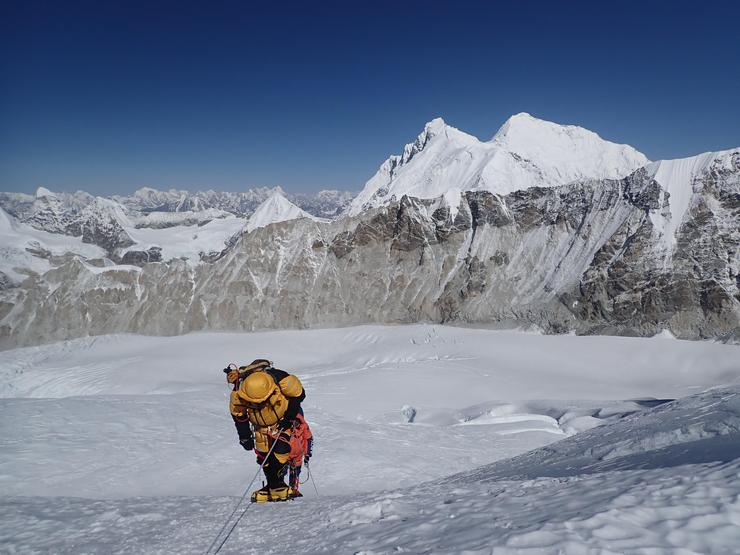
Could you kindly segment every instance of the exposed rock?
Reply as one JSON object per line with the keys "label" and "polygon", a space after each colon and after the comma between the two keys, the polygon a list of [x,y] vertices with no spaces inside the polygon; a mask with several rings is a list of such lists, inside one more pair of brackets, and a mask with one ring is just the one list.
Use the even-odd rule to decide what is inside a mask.
{"label": "exposed rock", "polygon": [[125,230],[122,222],[126,217],[118,204],[97,197],[96,200],[84,208],[71,223],[67,226],[66,230],[70,235],[81,236],[83,242],[97,245],[112,253],[117,249],[132,246],[134,242]]}
{"label": "exposed rock", "polygon": [[340,259],[351,253],[354,247],[354,234],[349,231],[343,231],[335,236],[329,248],[329,249],[337,259]]}
{"label": "exposed rock", "polygon": [[[513,218],[500,198],[487,191],[467,192],[466,197],[472,218],[472,226],[475,228],[482,225],[490,225],[496,227],[501,227],[515,223]],[[524,196],[536,196],[545,190],[530,189],[527,191],[517,192]],[[525,226],[527,222],[523,219],[520,223]]]}
{"label": "exposed rock", "polygon": [[[0,271],[0,290],[10,289],[8,288],[14,287],[14,283],[4,272]],[[4,317],[5,315],[4,313],[0,318]],[[5,304],[10,304],[9,302]]]}
{"label": "exposed rock", "polygon": [[[200,330],[238,330],[426,321],[494,324],[502,326],[534,326],[548,333],[651,335],[668,328],[677,338],[734,340],[740,328],[740,229],[740,173],[723,158],[692,180],[686,211],[677,222],[675,198],[646,171],[640,170],[624,179],[579,182],[557,187],[533,188],[501,196],[483,190],[463,195],[459,206],[451,207],[445,198],[423,200],[407,197],[353,217],[330,222],[301,219],[272,224],[237,236],[225,250],[196,267],[177,259],[152,265],[153,252],[139,251],[126,261],[139,266],[94,266],[76,257],[41,275],[30,275],[19,287],[0,291],[0,307],[14,306],[0,314],[0,346],[7,348],[80,336],[118,332],[176,334]],[[675,236],[666,237],[667,230],[675,228]],[[673,217],[670,228],[661,224]]]}
{"label": "exposed rock", "polygon": [[145,251],[135,251],[131,250],[124,253],[120,260],[120,263],[126,265],[131,265],[142,266],[151,262],[159,262],[163,259],[161,254],[162,248],[154,246]]}
{"label": "exposed rock", "polygon": [[25,247],[25,251],[39,258],[48,259],[52,258],[52,254],[50,251],[39,246],[32,247]]}

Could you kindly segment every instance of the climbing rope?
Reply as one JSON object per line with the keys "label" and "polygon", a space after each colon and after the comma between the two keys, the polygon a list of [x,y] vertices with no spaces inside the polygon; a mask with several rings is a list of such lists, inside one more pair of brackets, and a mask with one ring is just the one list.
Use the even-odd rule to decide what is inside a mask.
{"label": "climbing rope", "polygon": [[304,485],[309,482],[310,476],[310,471],[308,465],[308,463],[306,463],[306,478],[302,481],[301,482],[299,477],[299,485]]}
{"label": "climbing rope", "polygon": [[[238,502],[214,539],[209,546],[204,555],[208,555],[228,525],[230,521],[249,493],[253,484],[261,472],[268,458],[269,458],[278,442],[274,441],[271,447],[254,476],[247,487],[244,493]],[[250,505],[247,505],[245,509],[244,509],[217,548],[212,554],[215,555],[219,552],[230,536],[246,512]]]}
{"label": "climbing rope", "polygon": [[307,472],[316,492],[317,497],[319,497],[319,495],[312,472],[311,473],[310,469],[308,461],[306,464],[307,470]]}

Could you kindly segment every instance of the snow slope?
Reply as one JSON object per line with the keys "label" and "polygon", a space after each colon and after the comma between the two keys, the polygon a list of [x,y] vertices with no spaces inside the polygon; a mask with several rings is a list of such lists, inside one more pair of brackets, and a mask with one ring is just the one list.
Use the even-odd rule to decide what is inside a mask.
{"label": "snow slope", "polygon": [[250,217],[246,226],[247,233],[273,223],[285,221],[301,218],[308,218],[317,219],[311,215],[304,211],[294,204],[287,200],[280,190],[275,190],[264,202],[259,205],[255,211]]}
{"label": "snow slope", "polygon": [[225,218],[233,215],[217,208],[210,208],[197,211],[181,211],[173,212],[151,211],[133,219],[137,228],[162,228],[171,227],[179,225],[204,225],[214,219]]}
{"label": "snow slope", "polygon": [[667,202],[669,210],[663,213],[657,212],[650,212],[651,220],[662,237],[663,243],[669,250],[675,246],[676,240],[676,234],[686,214],[689,210],[691,201],[694,196],[694,183],[701,178],[711,168],[718,170],[729,170],[740,168],[740,149],[715,152],[709,152],[683,159],[657,161],[650,164],[646,167],[647,172],[662,187],[660,202],[661,207]]}
{"label": "snow slope", "polygon": [[210,220],[203,225],[180,225],[164,228],[136,228],[132,226],[126,228],[127,232],[135,242],[133,246],[123,249],[122,252],[144,250],[157,246],[162,249],[162,260],[166,261],[175,258],[184,258],[193,265],[201,262],[200,253],[218,253],[224,249],[229,238],[240,231],[245,226],[245,219],[232,216]]}
{"label": "snow slope", "polygon": [[[197,334],[165,338],[124,335],[96,337],[0,353],[0,543],[7,552],[104,553],[203,553],[257,468],[251,455],[240,449],[227,410],[228,394],[221,367],[265,355],[302,378],[308,393],[304,406],[317,439],[313,471],[320,498],[307,482],[303,501],[275,506],[251,506],[223,553],[508,553],[675,552],[731,553],[740,535],[740,436],[740,371],[737,346],[663,339],[554,336],[424,325],[234,334]],[[406,423],[401,408],[411,404],[418,412],[413,424]],[[541,450],[505,461],[539,446]],[[689,396],[672,404],[661,400]]]}
{"label": "snow slope", "polygon": [[560,125],[535,118],[525,112],[510,117],[489,142],[485,142],[447,125],[440,117],[429,122],[414,143],[407,144],[402,154],[387,159],[351,204],[350,214],[355,215],[368,208],[384,204],[394,198],[399,199],[404,195],[420,198],[435,198],[444,195],[453,210],[458,206],[460,194],[465,191],[484,190],[503,195],[518,190],[534,187],[550,187],[587,179],[615,179],[624,177],[648,162],[646,157],[628,145],[620,145],[603,140],[597,134],[577,126]]}
{"label": "snow slope", "polygon": [[88,258],[98,258],[104,256],[105,252],[100,247],[83,243],[80,238],[41,231],[20,222],[0,208],[0,272],[8,276],[12,282],[18,283],[27,277],[29,271],[41,274],[49,270],[52,266],[50,260],[50,256],[62,256],[68,253]]}
{"label": "snow slope", "polygon": [[[162,260],[166,261],[175,258],[185,258],[190,264],[197,264],[201,262],[200,253],[217,253],[224,249],[228,240],[244,226],[243,218],[230,217],[214,219],[202,225],[180,225],[164,228],[136,228],[136,222],[131,220],[120,203],[97,196],[95,201],[85,208],[82,218],[107,220],[114,223],[129,240],[129,245],[119,249],[121,254],[131,251],[147,250],[155,246],[161,248]],[[102,223],[98,227],[105,227]]]}

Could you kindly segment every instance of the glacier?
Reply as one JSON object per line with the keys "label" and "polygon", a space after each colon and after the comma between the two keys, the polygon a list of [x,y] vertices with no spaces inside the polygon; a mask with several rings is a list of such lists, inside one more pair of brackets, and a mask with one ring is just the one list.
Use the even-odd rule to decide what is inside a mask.
{"label": "glacier", "polygon": [[[733,552],[740,537],[740,371],[737,365],[738,346],[660,338],[586,337],[424,325],[234,333],[197,333],[170,338],[123,334],[85,338],[0,352],[2,433],[0,439],[0,537],[7,552],[102,553],[204,553],[257,469],[253,455],[240,448],[228,411],[228,388],[220,368],[264,355],[300,377],[308,391],[304,407],[317,439],[311,467],[317,490],[307,481],[301,501],[265,506],[250,506],[222,553],[579,553],[690,552],[724,554]],[[413,423],[408,423],[402,411],[409,403],[418,411]]]}

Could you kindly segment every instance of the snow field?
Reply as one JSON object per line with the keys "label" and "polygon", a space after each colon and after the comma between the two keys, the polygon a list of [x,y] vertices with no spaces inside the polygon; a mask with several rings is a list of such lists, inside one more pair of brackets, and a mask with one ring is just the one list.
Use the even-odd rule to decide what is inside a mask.
{"label": "snow field", "polygon": [[[0,551],[14,553],[203,553],[257,469],[253,455],[240,449],[228,412],[228,389],[221,369],[230,362],[245,363],[262,356],[300,377],[309,395],[303,405],[317,440],[312,472],[321,497],[306,482],[302,501],[274,506],[251,506],[223,553],[733,553],[740,528],[740,376],[736,346],[662,339],[556,336],[427,325],[414,325],[238,334],[208,333],[166,338],[123,335],[96,337],[0,353]],[[401,411],[406,404],[417,410],[410,425]]]}
{"label": "snow field", "polygon": [[96,258],[104,255],[104,250],[97,246],[83,243],[80,237],[73,237],[41,231],[20,222],[0,208],[0,272],[4,273],[14,282],[20,282],[27,277],[29,271],[41,274],[51,269],[52,265],[49,259],[34,255],[29,250],[37,252],[44,252],[46,256],[54,256],[61,257],[69,253],[80,255],[87,258]]}
{"label": "snow field", "polygon": [[184,258],[194,265],[200,263],[200,253],[207,253],[220,252],[225,248],[227,240],[235,234],[240,232],[245,225],[246,219],[230,216],[225,218],[214,219],[202,225],[180,225],[161,229],[155,228],[136,228],[132,226],[126,226],[125,230],[136,244],[122,250],[122,252],[144,250],[157,246],[161,248],[162,260],[166,261],[175,258]]}
{"label": "snow field", "polygon": [[[541,554],[644,553],[658,554],[735,553],[740,537],[740,465],[733,463],[685,466],[670,474],[661,469],[626,471],[565,479],[545,478],[523,482],[505,481],[486,487],[450,487],[440,483],[396,491],[361,494],[359,498],[339,497],[306,498],[298,502],[273,506],[251,506],[221,553],[422,553]],[[189,497],[134,497],[112,501],[77,498],[11,497],[0,503],[0,545],[9,553],[203,553],[237,498]]]}

